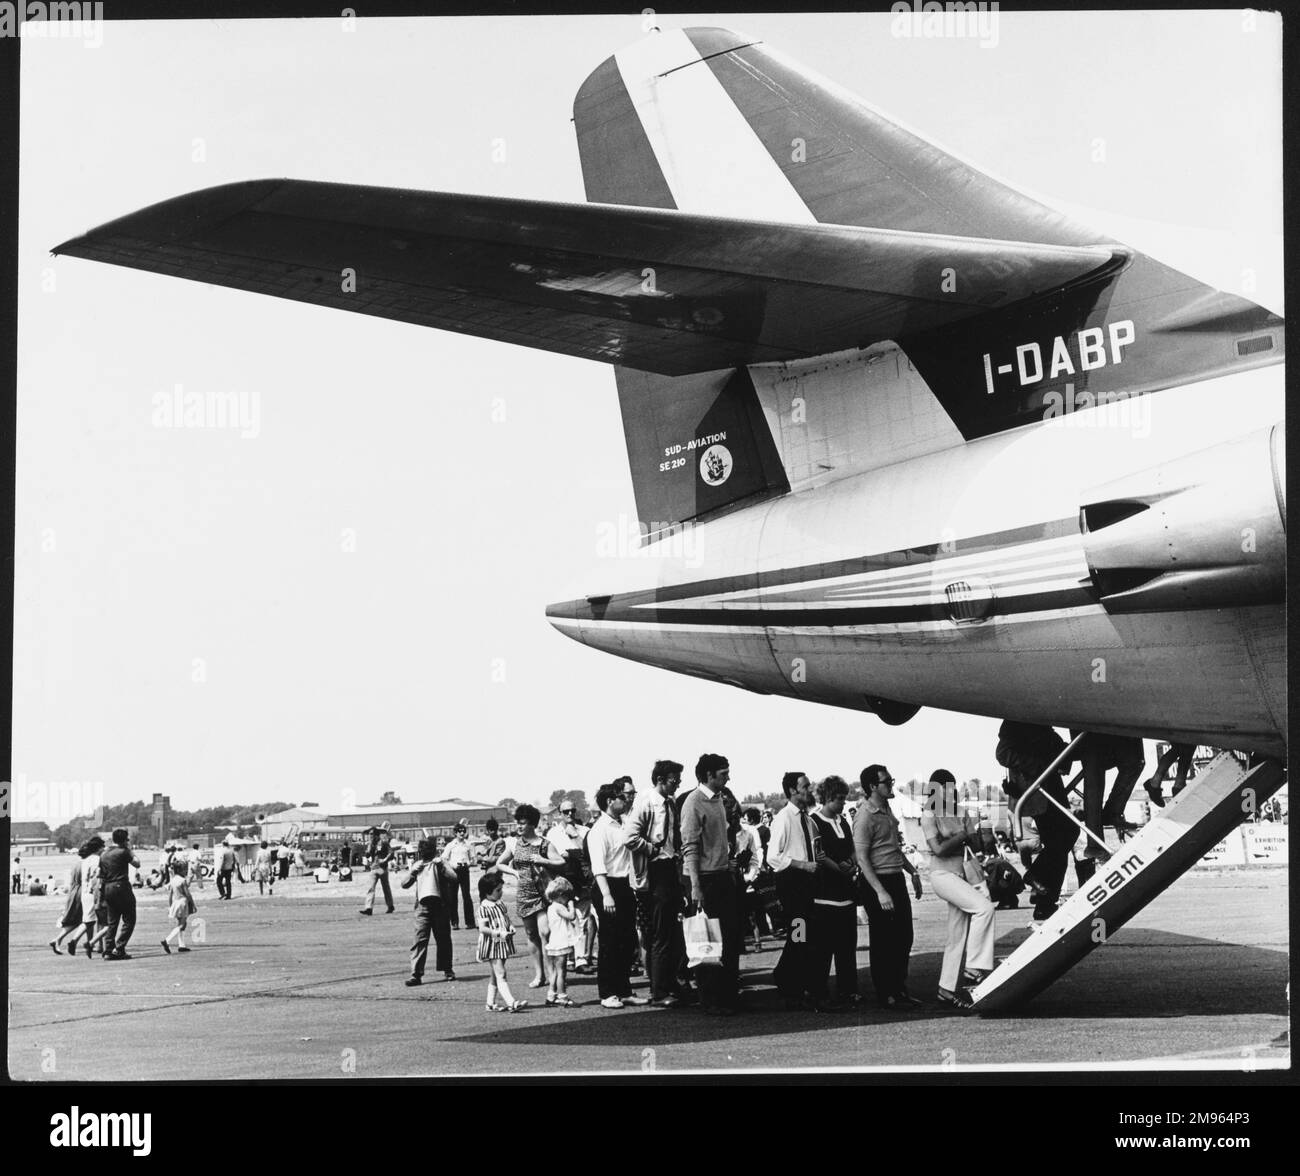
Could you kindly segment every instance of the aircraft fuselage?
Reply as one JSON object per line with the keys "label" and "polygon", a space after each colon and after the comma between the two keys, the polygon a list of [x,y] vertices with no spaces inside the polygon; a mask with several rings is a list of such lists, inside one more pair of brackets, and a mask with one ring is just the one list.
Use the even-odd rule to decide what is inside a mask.
{"label": "aircraft fuselage", "polygon": [[[1283,366],[1276,364],[1088,408],[790,494],[667,536],[622,562],[620,586],[547,610],[557,629],[605,652],[746,688],[905,719],[915,705],[1280,754],[1285,752]],[[1151,504],[1113,522],[1114,501]],[[1182,499],[1191,502],[1190,519],[1178,516]]]}

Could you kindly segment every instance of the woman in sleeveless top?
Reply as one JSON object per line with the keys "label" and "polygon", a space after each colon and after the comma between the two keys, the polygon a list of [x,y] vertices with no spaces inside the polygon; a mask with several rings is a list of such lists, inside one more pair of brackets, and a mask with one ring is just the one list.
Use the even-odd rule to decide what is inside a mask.
{"label": "woman in sleeveless top", "polygon": [[937,997],[940,1002],[964,1011],[972,1008],[972,1000],[960,984],[964,978],[969,985],[977,985],[993,967],[994,937],[994,904],[966,881],[963,866],[966,846],[976,847],[979,843],[979,821],[957,815],[957,785],[953,774],[941,768],[932,774],[929,795],[921,820],[921,829],[931,852],[930,881],[934,893],[949,904],[947,936]]}
{"label": "woman in sleeveless top", "polygon": [[535,968],[535,976],[529,984],[530,989],[547,986],[549,975],[545,946],[549,930],[547,920],[545,891],[554,873],[562,871],[565,864],[564,858],[550,841],[540,836],[537,831],[541,814],[533,805],[521,804],[513,815],[519,830],[513,844],[497,861],[496,869],[517,877],[516,913],[526,932]]}
{"label": "woman in sleeveless top", "polygon": [[820,807],[813,815],[824,856],[814,876],[813,924],[809,947],[810,959],[810,990],[818,1007],[826,1003],[827,987],[832,957],[835,963],[837,1000],[855,1005],[859,1000],[857,981],[857,922],[854,883],[857,873],[852,832],[842,814],[849,787],[841,777],[831,775],[817,785],[816,794]]}

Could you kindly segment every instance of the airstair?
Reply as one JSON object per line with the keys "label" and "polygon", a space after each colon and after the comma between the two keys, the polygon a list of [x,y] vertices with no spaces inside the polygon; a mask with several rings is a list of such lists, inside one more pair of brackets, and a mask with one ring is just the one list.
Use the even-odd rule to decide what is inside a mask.
{"label": "airstair", "polygon": [[1108,860],[1099,862],[1093,875],[970,993],[976,1013],[1002,1013],[1031,999],[1097,947],[1104,945],[1115,932],[1173,883],[1267,800],[1284,782],[1283,765],[1269,760],[1247,768],[1226,751],[1187,784],[1186,788],[1135,835],[1123,841]]}

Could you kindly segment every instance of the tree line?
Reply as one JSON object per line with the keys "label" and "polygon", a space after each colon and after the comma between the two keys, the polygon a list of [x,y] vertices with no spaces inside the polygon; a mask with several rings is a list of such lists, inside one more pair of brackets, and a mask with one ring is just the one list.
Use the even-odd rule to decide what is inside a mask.
{"label": "tree line", "polygon": [[[191,811],[173,809],[170,815],[171,833],[204,834],[215,835],[221,826],[236,826],[235,833],[241,835],[256,828],[262,818],[299,806],[292,802],[277,801],[257,804],[221,805]],[[139,800],[117,805],[104,806],[101,820],[97,822],[91,813],[79,816],[53,830],[51,836],[59,849],[71,849],[81,844],[89,834],[100,829],[135,826],[143,831],[151,828],[153,801]]]}

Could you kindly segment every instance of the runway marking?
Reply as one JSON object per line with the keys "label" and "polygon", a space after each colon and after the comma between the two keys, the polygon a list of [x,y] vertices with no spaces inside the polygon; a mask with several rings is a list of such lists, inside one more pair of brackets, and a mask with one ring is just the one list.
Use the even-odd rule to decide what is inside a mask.
{"label": "runway marking", "polygon": [[[129,999],[167,999],[171,1003],[147,1008],[135,1007],[71,1017],[62,1016],[21,1025],[11,1024],[11,1028],[33,1028],[54,1023],[62,1024],[156,1011],[160,1009],[282,995],[301,995],[303,990],[352,981],[385,977],[401,977],[406,972],[389,970],[381,972],[330,978],[289,985],[279,985],[250,992],[236,992],[224,995],[185,996],[173,993],[166,994],[95,992],[46,988],[41,990],[10,990],[10,996],[25,995],[40,997],[63,995],[84,999],[90,996]],[[397,994],[393,998],[366,996],[366,1000],[395,999]],[[337,996],[332,999],[363,999]]]}

